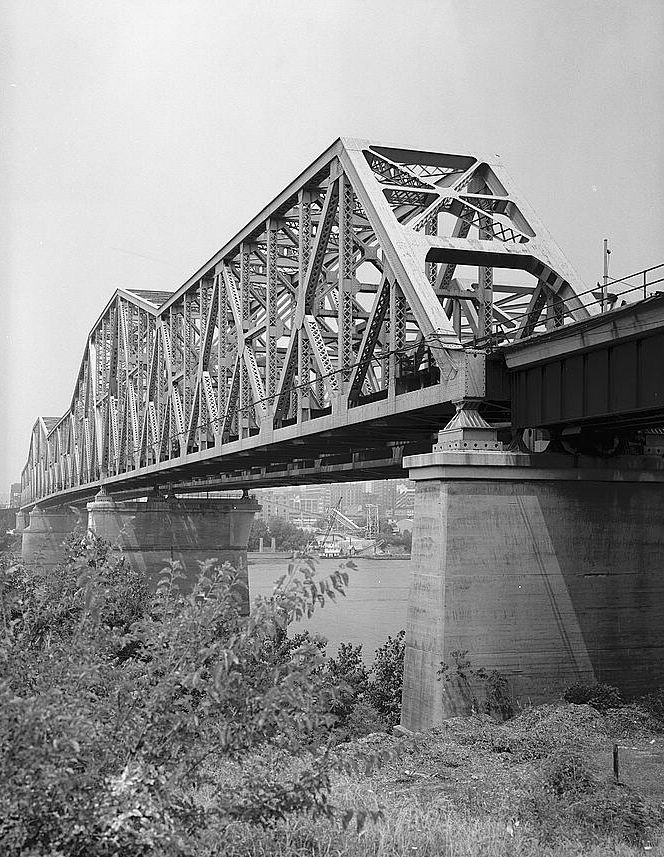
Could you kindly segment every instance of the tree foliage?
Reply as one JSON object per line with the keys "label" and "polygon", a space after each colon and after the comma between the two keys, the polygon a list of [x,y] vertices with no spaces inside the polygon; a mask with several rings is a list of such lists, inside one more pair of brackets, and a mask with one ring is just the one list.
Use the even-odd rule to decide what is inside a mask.
{"label": "tree foliage", "polygon": [[337,701],[333,709],[335,714],[339,719],[340,725],[345,726],[355,706],[365,698],[369,684],[369,674],[364,664],[361,644],[354,646],[349,643],[340,643],[338,650],[337,657],[328,659],[326,668],[332,684],[338,691]]}
{"label": "tree foliage", "polygon": [[253,523],[248,542],[248,550],[253,551],[258,551],[260,543],[260,538],[263,538],[264,544],[269,549],[271,538],[275,538],[275,550],[280,551],[300,551],[305,549],[311,539],[311,534],[285,519],[278,517],[273,517],[266,521],[256,518]]}
{"label": "tree foliage", "polygon": [[[232,568],[205,563],[193,591],[181,593],[177,563],[166,569],[155,595],[148,592],[139,576],[104,542],[80,535],[72,541],[66,564],[45,576],[14,563],[0,568],[0,837],[6,855],[195,855],[201,832],[236,819],[266,824],[295,811],[328,816],[333,812],[328,800],[331,773],[349,763],[319,740],[335,723],[340,696],[325,669],[320,643],[306,636],[284,643],[287,626],[344,592],[347,576],[341,569],[319,582],[309,561],[294,561],[271,597],[258,599],[250,616],[242,615],[242,584]],[[298,752],[305,746],[309,751],[296,773],[287,782],[254,764],[245,766],[240,780],[229,784],[218,773],[263,747]],[[214,798],[203,807],[194,795],[206,783]]]}
{"label": "tree foliage", "polygon": [[401,630],[394,638],[389,635],[386,642],[377,650],[371,672],[372,676],[367,695],[368,700],[386,721],[392,726],[397,725],[400,721],[402,697],[405,650],[405,631]]}

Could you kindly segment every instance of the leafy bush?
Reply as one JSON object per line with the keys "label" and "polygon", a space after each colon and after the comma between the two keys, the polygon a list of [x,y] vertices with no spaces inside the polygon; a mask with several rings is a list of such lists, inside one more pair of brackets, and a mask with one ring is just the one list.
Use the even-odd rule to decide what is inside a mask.
{"label": "leafy bush", "polygon": [[588,704],[604,714],[608,709],[619,707],[622,703],[620,692],[617,688],[611,685],[603,683],[588,684],[578,683],[567,687],[562,695],[565,701],[576,704]]}
{"label": "leafy bush", "polygon": [[399,547],[403,548],[404,552],[409,553],[412,548],[412,531],[407,529],[402,533],[396,533],[381,531],[380,537],[384,542],[387,547]]}
{"label": "leafy bush", "polygon": [[5,532],[0,532],[0,554],[4,553],[15,552],[20,553],[21,547],[21,535],[7,531]]}
{"label": "leafy bush", "polygon": [[150,595],[143,576],[133,570],[119,553],[112,551],[109,542],[85,537],[77,530],[67,541],[65,548],[66,562],[43,575],[37,570],[28,570],[19,562],[6,557],[0,567],[0,590],[3,608],[11,623],[5,626],[6,642],[18,636],[32,647],[41,647],[76,636],[77,630],[87,616],[96,628],[128,630],[131,623],[141,617],[148,606]]}
{"label": "leafy bush", "polygon": [[307,630],[292,635],[288,635],[285,630],[279,629],[274,641],[274,657],[280,662],[284,664],[288,663],[292,658],[294,652],[304,645],[312,645],[319,651],[321,658],[325,658],[325,654],[327,646],[327,639],[318,634],[312,634]]}
{"label": "leafy bush", "polygon": [[390,724],[371,703],[365,699],[360,701],[353,707],[348,716],[345,723],[346,735],[346,740],[351,740],[364,737],[371,734],[388,731]]}
{"label": "leafy bush", "polygon": [[[270,598],[257,599],[252,616],[242,615],[241,582],[232,568],[205,563],[195,587],[185,595],[178,587],[178,564],[166,569],[155,595],[146,592],[140,578],[104,543],[90,535],[73,541],[66,563],[46,577],[15,564],[0,568],[0,782],[0,838],[6,855],[193,855],[204,832],[223,828],[233,819],[266,824],[295,811],[328,817],[334,812],[328,801],[331,773],[348,764],[327,746],[313,749],[287,781],[253,765],[243,770],[238,781],[228,784],[218,774],[226,764],[269,746],[296,752],[335,722],[336,689],[325,674],[321,646],[305,636],[286,644],[284,634],[290,622],[307,616],[346,587],[347,577],[341,570],[318,582],[310,562],[292,563]],[[194,799],[198,788],[207,783],[214,797],[204,808]]]}
{"label": "leafy bush", "polygon": [[453,663],[441,662],[437,674],[438,680],[446,682],[449,698],[458,700],[466,713],[483,713],[506,720],[515,715],[507,677],[499,670],[488,670],[483,667],[473,667],[467,650],[454,650],[449,653]]}
{"label": "leafy bush", "polygon": [[387,641],[377,650],[371,670],[371,678],[367,691],[366,698],[391,727],[400,723],[402,697],[405,648],[405,631],[401,630],[395,638],[388,636]]}
{"label": "leafy bush", "polygon": [[336,658],[329,658],[326,665],[326,669],[331,685],[337,688],[337,701],[333,709],[335,714],[339,719],[339,725],[345,726],[354,709],[364,698],[367,692],[369,684],[369,675],[362,658],[362,645],[353,646],[349,643],[340,643]]}
{"label": "leafy bush", "polygon": [[638,699],[638,704],[664,725],[664,688],[661,687]]}

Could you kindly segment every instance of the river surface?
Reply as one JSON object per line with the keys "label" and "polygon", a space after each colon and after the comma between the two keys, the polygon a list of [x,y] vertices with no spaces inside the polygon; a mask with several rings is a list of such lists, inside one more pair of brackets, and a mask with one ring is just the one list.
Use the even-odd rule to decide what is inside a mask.
{"label": "river surface", "polygon": [[[307,629],[312,633],[317,633],[328,639],[327,655],[335,655],[339,642],[362,643],[365,662],[371,663],[376,648],[383,644],[389,635],[394,636],[405,627],[410,580],[410,560],[373,560],[354,558],[356,569],[346,568],[349,578],[346,597],[338,595],[336,602],[328,601],[323,608],[318,607],[312,618],[292,625],[294,631]],[[287,571],[288,559],[261,556],[255,553],[249,555],[249,588],[252,601],[258,595],[269,595],[277,579]],[[344,561],[337,559],[321,559],[316,562],[317,577],[321,579],[339,567]]]}

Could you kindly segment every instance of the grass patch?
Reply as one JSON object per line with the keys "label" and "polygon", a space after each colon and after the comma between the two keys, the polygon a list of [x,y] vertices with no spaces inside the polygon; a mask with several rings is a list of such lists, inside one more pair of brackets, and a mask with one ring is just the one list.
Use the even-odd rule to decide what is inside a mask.
{"label": "grass patch", "polygon": [[[341,815],[347,809],[368,813],[382,810],[382,819],[376,823],[367,820],[358,831],[355,819],[346,831],[338,822],[295,817],[267,828],[232,823],[218,838],[205,843],[205,857],[246,854],[259,857],[339,857],[387,857],[393,855],[517,857],[558,857],[664,854],[664,733],[656,721],[639,719],[639,738],[620,746],[624,762],[640,753],[649,755],[652,771],[642,764],[624,765],[620,783],[613,782],[612,749],[616,732],[628,730],[635,717],[633,707],[603,715],[591,706],[560,703],[529,709],[510,721],[499,723],[484,715],[453,719],[411,739],[378,733],[340,746],[348,754],[379,748],[393,750],[393,757],[372,774],[340,774],[334,776],[330,799]],[[281,753],[268,761],[262,754],[261,764],[268,764],[273,775],[289,778],[307,761]]]}

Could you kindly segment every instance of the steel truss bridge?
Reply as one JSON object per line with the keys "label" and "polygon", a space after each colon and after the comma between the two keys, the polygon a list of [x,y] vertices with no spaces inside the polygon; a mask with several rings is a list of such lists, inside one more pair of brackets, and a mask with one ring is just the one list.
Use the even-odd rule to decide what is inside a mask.
{"label": "steel truss bridge", "polygon": [[127,496],[161,485],[184,491],[403,475],[402,455],[430,449],[433,436],[454,415],[456,402],[480,400],[483,417],[498,425],[510,426],[510,395],[499,345],[514,347],[541,334],[593,319],[599,297],[584,285],[496,157],[415,150],[343,138],[325,152],[174,293],[117,289],[88,334],[69,409],[59,418],[39,418],[35,424],[22,480],[22,508],[77,501],[93,495],[102,487]]}

